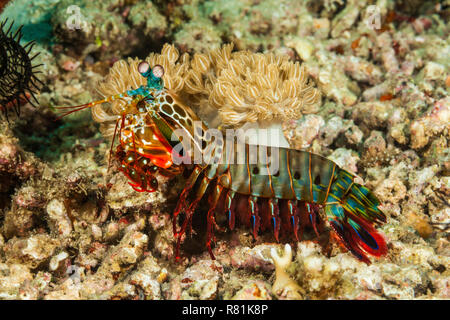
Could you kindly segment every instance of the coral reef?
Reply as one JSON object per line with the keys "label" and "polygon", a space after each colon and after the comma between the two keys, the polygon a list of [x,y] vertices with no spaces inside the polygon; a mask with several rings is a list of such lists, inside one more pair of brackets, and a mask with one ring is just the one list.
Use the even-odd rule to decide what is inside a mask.
{"label": "coral reef", "polygon": [[[24,101],[33,105],[37,103],[35,95],[39,84],[43,84],[36,75],[39,71],[35,68],[40,67],[32,61],[39,55],[29,56],[33,46],[33,41],[22,46],[20,42],[22,37],[21,26],[16,32],[12,33],[13,22],[8,23],[8,19],[6,19],[0,23],[0,92],[0,109],[4,115],[8,118],[9,109],[13,109],[17,115],[20,115],[20,108]],[[34,99],[33,103],[30,98]]]}
{"label": "coral reef", "polygon": [[[23,44],[35,38],[37,42],[29,56],[42,52],[35,60],[42,72],[43,90],[36,96],[41,106],[35,109],[23,104],[20,119],[0,122],[0,299],[449,299],[450,260],[449,227],[450,221],[449,87],[449,8],[441,2],[401,1],[384,0],[367,3],[354,0],[289,1],[259,0],[109,1],[13,0],[1,11],[0,22],[8,18],[15,21],[11,35],[23,24]],[[184,184],[183,178],[161,185],[157,193],[133,192],[123,175],[108,164],[109,143],[85,110],[58,121],[52,110],[57,106],[77,105],[140,85],[144,80],[134,69],[140,59],[165,66],[165,84],[213,125],[241,126],[241,119],[279,121],[290,147],[302,148],[325,156],[351,172],[380,199],[388,220],[381,230],[386,236],[388,255],[366,266],[330,241],[327,248],[307,229],[301,242],[286,247],[263,234],[255,241],[247,228],[217,233],[214,262],[204,250],[205,224],[201,217],[193,222],[198,232],[182,244],[183,260],[175,264],[171,218],[170,214]],[[109,108],[94,108],[94,118],[102,124],[103,133],[112,133],[110,123],[123,103],[118,101]],[[69,30],[67,7],[77,5],[87,25],[82,29]],[[261,70],[256,63],[246,70],[239,66],[249,56],[265,65]],[[267,78],[277,86],[268,90],[255,84]],[[303,85],[306,91],[292,92],[287,84],[291,81]],[[262,109],[235,109],[256,100]],[[369,5],[376,5],[379,21],[373,20]],[[286,74],[270,74],[274,67],[287,69]],[[292,104],[295,98],[312,102]],[[279,100],[268,99],[280,91]],[[100,80],[99,93],[94,90]]]}

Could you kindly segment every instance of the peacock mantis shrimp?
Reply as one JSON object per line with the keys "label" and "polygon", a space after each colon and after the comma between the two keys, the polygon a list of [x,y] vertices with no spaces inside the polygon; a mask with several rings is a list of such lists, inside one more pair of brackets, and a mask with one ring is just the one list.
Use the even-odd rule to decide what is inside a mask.
{"label": "peacock mantis shrimp", "polygon": [[[255,239],[264,230],[271,229],[277,242],[282,235],[292,234],[298,242],[306,225],[312,227],[317,236],[324,221],[321,214],[322,208],[327,221],[338,241],[360,260],[369,264],[368,254],[379,258],[387,252],[386,241],[373,226],[386,221],[385,215],[378,209],[379,201],[370,190],[354,181],[355,176],[339,167],[333,162],[321,156],[305,151],[286,148],[270,148],[242,143],[240,149],[237,143],[224,143],[224,139],[212,139],[207,127],[179,97],[165,87],[163,82],[164,68],[158,64],[151,68],[148,62],[143,61],[138,66],[139,73],[147,79],[147,83],[137,88],[101,100],[78,106],[60,108],[66,111],[62,116],[97,105],[119,99],[128,101],[116,121],[110,152],[110,160],[113,156],[120,164],[119,170],[127,176],[130,184],[138,192],[154,192],[158,187],[157,174],[171,178],[190,168],[192,171],[180,196],[173,214],[173,230],[176,241],[176,258],[180,257],[179,250],[183,235],[192,228],[192,217],[197,210],[200,201],[205,195],[209,194],[209,207],[207,213],[207,236],[206,245],[210,255],[214,259],[212,247],[215,240],[214,231],[223,229],[216,222],[216,214],[225,214],[231,230],[237,222],[250,228]],[[113,145],[117,134],[120,142],[114,152]],[[242,162],[236,163],[232,160],[238,157],[239,148]],[[274,170],[271,165],[275,156],[278,164]],[[199,161],[194,161],[194,155],[202,155]],[[255,161],[254,152],[260,156]],[[179,222],[180,215],[185,217]]]}

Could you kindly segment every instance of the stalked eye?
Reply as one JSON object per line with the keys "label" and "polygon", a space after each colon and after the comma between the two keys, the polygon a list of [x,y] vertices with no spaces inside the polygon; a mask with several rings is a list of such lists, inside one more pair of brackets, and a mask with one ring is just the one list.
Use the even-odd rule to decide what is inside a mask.
{"label": "stalked eye", "polygon": [[144,74],[148,72],[150,67],[149,63],[145,61],[143,61],[139,63],[138,68],[139,73]]}
{"label": "stalked eye", "polygon": [[162,78],[162,77],[164,74],[164,68],[160,65],[155,65],[152,69],[152,71],[153,75],[157,78]]}

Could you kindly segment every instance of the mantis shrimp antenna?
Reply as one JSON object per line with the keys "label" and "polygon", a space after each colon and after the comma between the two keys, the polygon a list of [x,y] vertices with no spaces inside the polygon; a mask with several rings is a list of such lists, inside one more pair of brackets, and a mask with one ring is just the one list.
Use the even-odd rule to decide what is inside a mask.
{"label": "mantis shrimp antenna", "polygon": [[68,115],[72,113],[93,107],[93,106],[109,102],[111,102],[118,99],[124,98],[129,96],[127,92],[108,97],[104,99],[92,102],[85,104],[74,106],[63,107],[59,107],[55,108],[64,112],[63,113],[58,115],[57,120],[59,120]]}

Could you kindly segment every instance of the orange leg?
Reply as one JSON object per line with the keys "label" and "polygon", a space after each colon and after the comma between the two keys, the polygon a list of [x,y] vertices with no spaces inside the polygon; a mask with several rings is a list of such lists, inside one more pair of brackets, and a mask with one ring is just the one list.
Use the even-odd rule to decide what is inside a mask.
{"label": "orange leg", "polygon": [[116,135],[119,122],[119,119],[117,119],[115,126],[113,138],[111,144],[109,155],[108,167],[107,171],[109,172],[110,167],[111,165],[111,161],[112,157],[113,149],[114,144]]}

